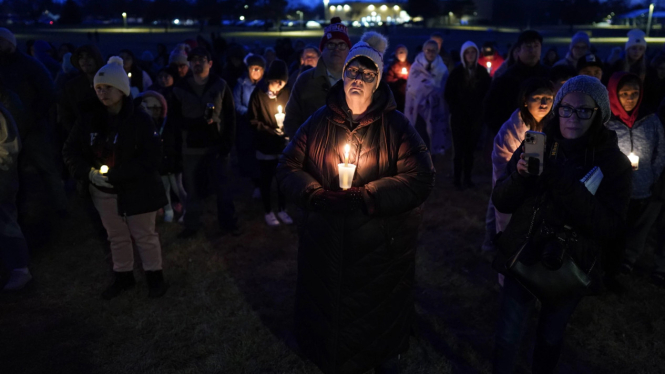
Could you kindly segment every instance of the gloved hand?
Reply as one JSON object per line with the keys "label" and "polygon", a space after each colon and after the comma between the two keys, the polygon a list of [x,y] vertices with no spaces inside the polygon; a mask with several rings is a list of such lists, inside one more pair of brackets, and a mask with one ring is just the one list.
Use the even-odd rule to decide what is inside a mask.
{"label": "gloved hand", "polygon": [[91,169],[89,173],[89,178],[90,182],[97,186],[102,187],[109,188],[113,188],[113,186],[112,185],[108,183],[108,177],[102,174],[101,173],[98,169],[92,168]]}
{"label": "gloved hand", "polygon": [[349,213],[359,209],[365,210],[365,204],[362,189],[358,187],[353,187],[345,191],[343,190],[327,190],[321,189],[315,192],[310,199],[310,208],[315,211],[325,211],[333,213]]}

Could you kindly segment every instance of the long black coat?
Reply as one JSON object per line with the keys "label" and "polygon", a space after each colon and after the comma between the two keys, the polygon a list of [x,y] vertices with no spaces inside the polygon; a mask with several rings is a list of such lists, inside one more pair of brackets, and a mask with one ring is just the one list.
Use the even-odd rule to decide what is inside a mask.
{"label": "long black coat", "polygon": [[[631,192],[631,175],[632,169],[628,160],[618,148],[616,133],[603,128],[597,130],[596,140],[588,146],[566,146],[566,141],[559,140],[558,152],[552,152],[553,139],[557,139],[557,134],[548,134],[547,160],[542,177],[523,177],[518,174],[516,166],[522,152],[521,147],[516,151],[507,166],[505,174],[497,181],[491,198],[498,211],[512,214],[511,221],[498,239],[499,254],[494,266],[501,272],[501,267],[519,248],[524,242],[533,219],[534,225],[532,232],[532,252],[523,254],[534,261],[540,259],[545,244],[555,240],[548,232],[558,231],[566,224],[578,234],[579,240],[570,247],[570,254],[582,269],[588,270],[593,266],[595,270],[592,274],[592,291],[599,291],[603,265],[614,264],[622,254],[616,252],[618,248],[614,243],[621,239]],[[580,180],[595,166],[599,166],[604,177],[595,195],[591,194]],[[547,175],[552,167],[559,169],[558,173]],[[535,207],[540,207],[534,219]]]}
{"label": "long black coat", "polygon": [[[125,98],[119,117],[115,150],[115,166],[108,170],[108,182],[115,187],[118,197],[118,215],[128,216],[156,211],[168,203],[158,170],[161,160],[160,138],[150,117],[141,107],[135,106],[130,98]],[[93,134],[105,134],[107,130],[108,114],[104,106],[98,101],[91,101],[73,128],[63,148],[64,159],[73,178],[85,184],[89,183],[88,175],[91,167],[100,168],[93,151],[91,141]]]}
{"label": "long black coat", "polygon": [[368,215],[358,211],[348,214],[337,214],[305,210],[300,232],[296,302],[296,334],[302,351],[326,373],[363,373],[380,363],[406,350],[414,313],[412,287],[414,282],[416,241],[421,217],[421,206],[433,188],[435,172],[426,145],[401,112],[396,111],[394,99],[387,85],[382,82],[374,96],[368,115],[351,129],[348,109],[344,96],[342,81],[331,88],[326,107],[321,108],[306,121],[284,151],[277,171],[282,190],[305,208],[311,193],[321,188],[339,190],[337,165],[343,161],[343,147],[348,142],[351,146],[349,161],[357,166],[352,186],[365,187],[371,197]]}

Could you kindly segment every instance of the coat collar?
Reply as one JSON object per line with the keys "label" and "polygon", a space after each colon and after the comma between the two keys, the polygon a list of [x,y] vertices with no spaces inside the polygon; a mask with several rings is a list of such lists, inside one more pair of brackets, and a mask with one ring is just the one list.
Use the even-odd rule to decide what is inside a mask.
{"label": "coat collar", "polygon": [[[358,120],[356,128],[364,127],[380,119],[385,112],[396,110],[396,103],[392,92],[384,81],[381,81],[378,88],[374,93],[372,97],[372,101],[366,115]],[[331,89],[327,99],[327,105],[330,110],[329,112],[328,119],[339,125],[349,124],[353,123],[351,112],[347,105],[343,86],[343,80],[339,80]]]}

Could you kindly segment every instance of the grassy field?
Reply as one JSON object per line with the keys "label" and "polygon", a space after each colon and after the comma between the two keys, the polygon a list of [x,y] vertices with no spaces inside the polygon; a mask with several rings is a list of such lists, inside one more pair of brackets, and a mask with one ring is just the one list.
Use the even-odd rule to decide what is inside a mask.
{"label": "grassy field", "polygon": [[[32,269],[35,280],[23,294],[0,296],[0,373],[319,373],[317,367],[300,357],[291,332],[296,273],[297,235],[295,227],[268,228],[264,223],[259,202],[251,199],[251,187],[243,180],[236,184],[238,208],[244,230],[241,237],[219,236],[214,228],[214,204],[210,204],[205,231],[193,240],[180,241],[175,238],[180,229],[177,224],[158,223],[163,246],[165,274],[171,287],[163,299],[147,300],[147,290],[141,271],[137,271],[138,287],[111,301],[102,301],[99,294],[110,280],[110,261],[106,244],[96,236],[82,199],[72,198],[73,217],[57,224],[49,244],[34,253]],[[402,359],[403,373],[488,373],[499,298],[499,287],[490,266],[491,256],[479,250],[484,233],[484,213],[490,189],[488,166],[478,166],[477,188],[460,192],[451,187],[449,159],[437,160],[437,185],[426,205],[426,214],[418,246],[415,333],[409,352]],[[636,277],[623,279],[628,290],[623,296],[609,295],[585,299],[574,314],[568,330],[560,373],[662,373],[665,367],[665,292],[646,283],[646,270],[639,268]],[[536,322],[532,320],[521,358],[520,372],[525,372]]]}

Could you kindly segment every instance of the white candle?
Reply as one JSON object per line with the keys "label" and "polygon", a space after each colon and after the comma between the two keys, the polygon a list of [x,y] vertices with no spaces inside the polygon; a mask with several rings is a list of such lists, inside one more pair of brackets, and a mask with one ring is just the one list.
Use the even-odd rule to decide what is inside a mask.
{"label": "white candle", "polygon": [[638,170],[639,162],[639,156],[635,155],[632,151],[628,156],[628,158],[631,163],[633,170]]}
{"label": "white candle", "polygon": [[100,168],[100,173],[102,174],[107,174],[109,169],[107,165],[102,165]]}
{"label": "white candle", "polygon": [[350,150],[350,145],[346,144],[344,147],[344,163],[338,164],[339,182],[339,186],[344,190],[351,188],[354,174],[355,173],[356,165],[350,164],[348,163]]}
{"label": "white candle", "polygon": [[284,124],[285,114],[283,113],[283,109],[281,105],[279,105],[278,108],[278,113],[274,115],[279,129],[281,130],[282,129]]}
{"label": "white candle", "polygon": [[401,71],[401,72],[403,75],[407,75],[408,73],[408,71],[406,67],[403,67]]}
{"label": "white candle", "polygon": [[487,62],[486,64],[487,70],[487,72],[491,74],[491,68],[492,64],[491,62]]}

